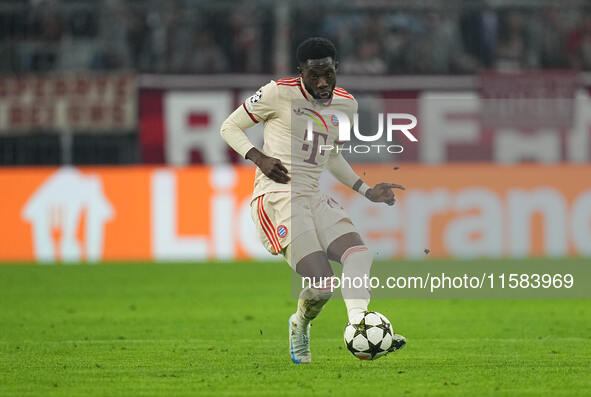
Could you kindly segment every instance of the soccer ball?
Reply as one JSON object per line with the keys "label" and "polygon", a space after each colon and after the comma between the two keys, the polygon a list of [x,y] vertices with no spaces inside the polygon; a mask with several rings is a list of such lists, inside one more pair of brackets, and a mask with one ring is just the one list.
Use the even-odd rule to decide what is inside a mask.
{"label": "soccer ball", "polygon": [[344,334],[344,341],[349,351],[356,357],[362,360],[374,360],[385,355],[392,346],[394,333],[390,321],[382,314],[375,312],[365,312],[347,324]]}

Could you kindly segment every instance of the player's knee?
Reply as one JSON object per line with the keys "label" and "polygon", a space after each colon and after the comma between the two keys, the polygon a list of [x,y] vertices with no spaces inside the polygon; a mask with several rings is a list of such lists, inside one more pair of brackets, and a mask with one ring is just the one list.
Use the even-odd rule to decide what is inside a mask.
{"label": "player's knee", "polygon": [[[306,278],[311,279],[314,283],[321,283],[333,276],[333,272],[328,260],[326,253],[323,251],[316,251],[306,256],[297,262],[296,267],[296,272]],[[319,284],[312,284],[315,285]]]}
{"label": "player's knee", "polygon": [[351,248],[355,247],[364,246],[363,241],[357,232],[349,232],[351,233],[346,233],[337,238],[328,245],[327,252],[328,256],[331,260],[343,263],[342,259],[344,254]]}
{"label": "player's knee", "polygon": [[356,245],[348,248],[342,255],[339,262],[343,264],[348,263],[357,264],[361,266],[371,266],[373,259],[373,255],[366,245]]}

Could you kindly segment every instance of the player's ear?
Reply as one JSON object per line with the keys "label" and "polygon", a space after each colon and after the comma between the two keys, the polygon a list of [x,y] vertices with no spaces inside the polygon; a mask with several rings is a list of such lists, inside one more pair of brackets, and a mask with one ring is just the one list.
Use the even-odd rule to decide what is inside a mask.
{"label": "player's ear", "polygon": [[338,71],[339,66],[339,62],[335,60],[334,65],[335,63],[335,71]]}
{"label": "player's ear", "polygon": [[299,65],[296,67],[296,71],[299,76],[302,76],[302,70],[300,66]]}

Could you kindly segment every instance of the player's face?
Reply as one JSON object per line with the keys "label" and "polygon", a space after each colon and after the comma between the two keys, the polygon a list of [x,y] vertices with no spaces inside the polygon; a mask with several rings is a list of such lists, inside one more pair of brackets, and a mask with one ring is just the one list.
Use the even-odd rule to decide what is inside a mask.
{"label": "player's face", "polygon": [[331,98],[333,90],[336,84],[336,65],[334,60],[330,57],[319,59],[311,59],[306,61],[306,63],[301,65],[300,71],[305,88],[317,99],[322,100],[327,100]]}

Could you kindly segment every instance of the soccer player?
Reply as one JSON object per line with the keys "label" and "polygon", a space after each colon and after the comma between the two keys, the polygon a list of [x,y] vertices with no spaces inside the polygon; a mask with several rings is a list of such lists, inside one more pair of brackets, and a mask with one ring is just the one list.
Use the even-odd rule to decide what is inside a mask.
{"label": "soccer player", "polygon": [[[338,150],[338,113],[347,115],[352,122],[358,104],[353,96],[345,90],[336,86],[336,48],[328,39],[316,37],[305,40],[297,47],[298,77],[272,81],[261,88],[230,115],[221,126],[221,135],[234,150],[257,166],[251,205],[253,217],[261,243],[274,255],[282,254],[295,272],[315,282],[301,291],[296,311],[289,320],[290,355],[293,363],[309,363],[311,359],[310,346],[310,323],[320,312],[332,295],[331,286],[321,282],[334,275],[328,260],[340,262],[343,266],[343,275],[350,278],[369,276],[373,258],[348,216],[335,200],[319,192],[318,182],[322,170],[327,169],[342,183],[374,202],[393,205],[396,200],[392,188],[404,188],[398,184],[382,183],[370,188],[354,171]],[[368,288],[349,285],[341,289],[350,321],[367,311],[370,298]],[[264,122],[264,144],[261,152],[253,146],[243,131],[260,122]],[[406,344],[405,338],[395,334],[392,352],[401,348]],[[309,118],[317,122],[312,134],[308,135]],[[335,111],[331,118],[327,116],[326,110]]]}

